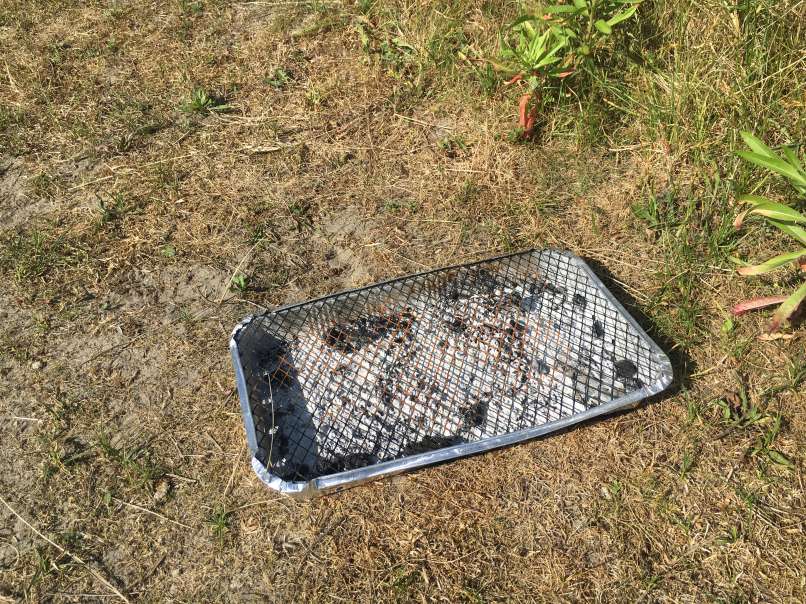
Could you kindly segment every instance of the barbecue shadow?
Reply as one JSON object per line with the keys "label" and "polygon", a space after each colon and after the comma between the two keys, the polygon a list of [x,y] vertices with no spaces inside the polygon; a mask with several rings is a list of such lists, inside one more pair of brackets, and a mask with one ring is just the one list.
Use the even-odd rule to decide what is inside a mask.
{"label": "barbecue shadow", "polygon": [[[255,456],[271,473],[286,481],[309,480],[321,463],[317,443],[317,431],[313,417],[309,411],[303,388],[299,381],[293,359],[284,341],[265,331],[250,342],[248,355],[242,355],[242,361],[255,377],[250,384],[250,399],[255,402],[252,406],[252,417],[258,448]],[[247,349],[242,340],[241,349]]]}

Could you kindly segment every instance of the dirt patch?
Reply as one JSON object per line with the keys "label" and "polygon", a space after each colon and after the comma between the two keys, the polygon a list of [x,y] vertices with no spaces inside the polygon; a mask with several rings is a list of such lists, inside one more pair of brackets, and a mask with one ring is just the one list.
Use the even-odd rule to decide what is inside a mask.
{"label": "dirt patch", "polygon": [[323,222],[321,228],[321,235],[317,233],[316,238],[328,247],[325,256],[333,278],[340,287],[345,288],[357,287],[369,283],[372,277],[371,266],[362,252],[368,245],[372,245],[371,235],[375,226],[357,207],[347,207]]}
{"label": "dirt patch", "polygon": [[46,214],[55,205],[50,201],[32,198],[27,192],[31,187],[32,175],[28,173],[22,160],[11,158],[0,158],[0,222],[3,226],[12,228],[26,223],[38,216]]}
{"label": "dirt patch", "polygon": [[177,262],[176,264],[162,265],[148,269],[135,269],[125,276],[121,283],[105,302],[117,312],[138,315],[161,315],[163,324],[167,324],[183,316],[199,313],[211,305],[219,302],[222,294],[228,291],[231,274],[224,270],[210,266]]}

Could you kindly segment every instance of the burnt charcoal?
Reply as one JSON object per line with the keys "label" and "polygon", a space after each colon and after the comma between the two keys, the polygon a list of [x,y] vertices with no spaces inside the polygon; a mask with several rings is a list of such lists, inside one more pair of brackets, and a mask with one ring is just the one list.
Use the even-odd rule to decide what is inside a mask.
{"label": "burnt charcoal", "polygon": [[508,304],[516,308],[520,308],[523,301],[523,297],[517,292],[513,292],[504,297],[504,304]]}
{"label": "burnt charcoal", "polygon": [[391,331],[398,330],[406,330],[410,329],[414,322],[415,316],[410,309],[405,309],[399,313],[371,316],[358,321],[356,324],[359,340],[374,341],[383,337]]}
{"label": "burnt charcoal", "polygon": [[317,463],[317,469],[318,475],[329,474],[368,466],[377,463],[377,457],[369,453],[358,452],[344,455],[339,455],[329,459],[320,459]]}
{"label": "burnt charcoal", "polygon": [[549,293],[555,295],[560,295],[565,294],[566,291],[565,288],[556,285],[550,282],[543,282],[540,287],[540,291]]}
{"label": "burnt charcoal", "polygon": [[447,437],[443,436],[427,436],[424,439],[407,444],[402,450],[400,455],[405,456],[418,454],[446,447],[458,445],[467,441],[463,438],[458,436]]}
{"label": "burnt charcoal", "polygon": [[478,401],[467,409],[463,414],[463,428],[466,429],[482,426],[486,420],[488,407],[487,401]]}
{"label": "burnt charcoal", "polygon": [[387,406],[391,406],[393,402],[395,393],[395,387],[386,380],[380,380],[378,383],[378,389],[380,392],[380,397],[382,402]]}
{"label": "burnt charcoal", "polygon": [[447,325],[450,330],[455,333],[460,334],[465,332],[467,328],[465,321],[459,317],[454,317],[454,319],[446,322]]}
{"label": "burnt charcoal", "polygon": [[526,327],[525,323],[521,320],[517,321],[513,319],[509,319],[509,325],[515,334],[516,333],[525,331]]}
{"label": "burnt charcoal", "polygon": [[640,388],[644,385],[643,381],[636,377],[626,379],[625,384],[630,390],[635,390]]}
{"label": "burnt charcoal", "polygon": [[469,276],[473,283],[476,287],[486,289],[492,292],[499,286],[499,282],[489,270],[482,268],[478,268],[469,275]]}
{"label": "burnt charcoal", "polygon": [[347,354],[351,353],[355,351],[355,347],[350,340],[350,334],[345,329],[338,325],[337,325],[330,328],[324,335],[323,339],[328,346]]}
{"label": "burnt charcoal", "polygon": [[274,341],[266,350],[261,352],[261,364],[266,365],[271,365],[274,361],[276,359],[284,357],[288,352],[288,344],[283,341]]}
{"label": "burnt charcoal", "polygon": [[267,447],[271,452],[273,460],[277,460],[281,459],[287,455],[289,443],[288,438],[282,431],[279,431],[273,435],[269,435],[268,440]]}
{"label": "burnt charcoal", "polygon": [[587,300],[585,296],[581,294],[577,293],[572,296],[572,303],[576,306],[581,308],[585,308],[587,304]]}
{"label": "burnt charcoal", "polygon": [[534,364],[540,374],[545,374],[543,375],[549,374],[550,370],[549,365],[540,359],[535,359]]}
{"label": "burnt charcoal", "polygon": [[627,380],[636,376],[638,372],[637,366],[631,360],[623,359],[614,362],[615,371],[617,377],[623,380]]}
{"label": "burnt charcoal", "polygon": [[288,389],[294,382],[296,373],[295,369],[284,355],[278,359],[277,367],[269,375],[270,386],[275,389]]}
{"label": "burnt charcoal", "polygon": [[600,339],[604,337],[605,333],[604,327],[599,320],[594,320],[592,328],[592,332],[595,338]]}

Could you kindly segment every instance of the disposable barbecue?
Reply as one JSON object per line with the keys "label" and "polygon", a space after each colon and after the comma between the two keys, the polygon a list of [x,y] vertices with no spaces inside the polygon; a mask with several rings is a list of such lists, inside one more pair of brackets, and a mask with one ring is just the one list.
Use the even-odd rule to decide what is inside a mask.
{"label": "disposable barbecue", "polygon": [[246,431],[256,473],[269,487],[288,494],[310,494],[335,490],[367,480],[523,441],[602,414],[629,407],[663,390],[673,380],[669,360],[582,260],[569,252],[529,251],[413,275],[288,306],[245,319],[233,332],[231,348]]}

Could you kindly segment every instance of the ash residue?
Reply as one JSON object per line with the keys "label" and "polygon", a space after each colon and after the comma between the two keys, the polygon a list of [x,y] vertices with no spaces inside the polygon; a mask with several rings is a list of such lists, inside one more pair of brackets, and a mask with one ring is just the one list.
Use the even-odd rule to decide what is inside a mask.
{"label": "ash residue", "polygon": [[395,332],[400,341],[405,340],[410,334],[411,328],[416,317],[411,309],[406,308],[399,312],[382,315],[372,315],[360,318],[350,323],[345,322],[332,326],[324,332],[322,339],[328,346],[345,354],[349,354],[360,351],[366,345],[384,338],[391,332]]}

